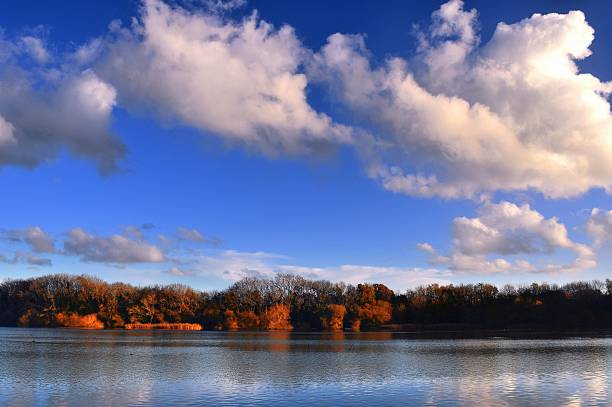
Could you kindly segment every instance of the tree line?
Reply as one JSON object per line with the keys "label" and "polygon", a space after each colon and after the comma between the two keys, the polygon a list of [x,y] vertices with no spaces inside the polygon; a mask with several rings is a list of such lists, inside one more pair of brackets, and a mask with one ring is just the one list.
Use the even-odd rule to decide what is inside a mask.
{"label": "tree line", "polygon": [[450,325],[465,327],[500,328],[538,328],[561,329],[612,328],[612,280],[570,283],[565,285],[535,284],[517,287],[506,285],[500,289],[490,284],[430,285],[397,293],[382,284],[361,284],[355,285],[309,280],[297,275],[280,274],[271,279],[244,278],[222,291],[197,291],[185,285],[176,284],[161,286],[136,287],[125,283],[109,283],[94,277],[57,274],[28,279],[8,280],[0,283],[0,326],[112,328],[119,328],[197,324],[208,330],[353,330],[400,329]]}

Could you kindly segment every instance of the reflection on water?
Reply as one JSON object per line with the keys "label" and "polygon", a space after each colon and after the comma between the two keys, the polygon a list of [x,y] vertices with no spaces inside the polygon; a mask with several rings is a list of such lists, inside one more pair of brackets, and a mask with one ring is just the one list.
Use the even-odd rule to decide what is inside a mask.
{"label": "reflection on water", "polygon": [[237,405],[309,405],[316,402],[321,405],[388,405],[392,404],[459,405],[605,405],[612,403],[612,338],[522,339],[416,339],[392,333],[351,333],[303,334],[293,333],[93,331],[0,328],[0,405],[15,406],[46,405]]}

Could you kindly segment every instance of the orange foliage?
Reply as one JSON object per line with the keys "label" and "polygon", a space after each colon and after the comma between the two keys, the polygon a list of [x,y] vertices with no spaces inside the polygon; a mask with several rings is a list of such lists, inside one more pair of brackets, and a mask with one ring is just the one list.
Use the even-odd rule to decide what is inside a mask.
{"label": "orange foliage", "polygon": [[238,321],[233,310],[226,310],[224,314],[223,327],[223,329],[228,330],[237,330],[239,327]]}
{"label": "orange foliage", "polygon": [[203,329],[202,325],[193,323],[134,323],[132,324],[126,324],[124,329],[133,330],[183,330],[187,331],[196,330],[201,330]]}
{"label": "orange foliage", "polygon": [[341,304],[330,304],[327,308],[325,316],[321,317],[321,322],[324,329],[333,331],[342,330],[343,326],[344,317],[346,313],[346,307]]}
{"label": "orange foliage", "polygon": [[55,317],[56,325],[62,327],[82,328],[93,329],[103,329],[104,325],[102,321],[100,321],[95,313],[82,316],[75,313],[70,313],[58,313]]}
{"label": "orange foliage", "polygon": [[351,331],[356,332],[360,332],[361,328],[361,320],[357,319],[354,319],[351,323]]}
{"label": "orange foliage", "polygon": [[365,304],[358,309],[358,314],[360,319],[372,324],[378,325],[386,323],[390,321],[392,316],[392,307],[390,303],[382,300],[378,300],[374,303]]}
{"label": "orange foliage", "polygon": [[262,313],[260,321],[260,325],[262,329],[269,330],[292,330],[293,326],[289,322],[290,314],[289,308],[283,304],[277,304],[267,309],[267,310]]}

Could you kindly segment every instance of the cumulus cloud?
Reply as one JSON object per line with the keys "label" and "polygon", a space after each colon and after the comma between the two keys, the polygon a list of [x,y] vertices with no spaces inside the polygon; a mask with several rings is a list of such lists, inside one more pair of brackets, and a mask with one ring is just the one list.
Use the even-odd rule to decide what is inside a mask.
{"label": "cumulus cloud", "polygon": [[194,12],[172,7],[158,0],[144,0],[140,17],[129,29],[114,27],[114,40],[109,40],[107,54],[97,66],[98,72],[118,89],[120,103],[133,111],[154,113],[166,122],[190,126],[219,136],[228,141],[246,145],[270,154],[313,152],[339,142],[347,142],[351,139],[348,129],[334,124],[327,115],[316,112],[308,103],[306,97],[307,76],[299,70],[308,52],[302,46],[291,27],[284,26],[277,30],[254,14],[240,22],[228,21],[210,13]]}
{"label": "cumulus cloud", "polygon": [[[597,187],[612,191],[612,117],[608,100],[612,85],[579,70],[576,62],[589,56],[594,33],[580,10],[562,14],[537,14],[513,24],[499,23],[490,39],[483,43],[478,32],[477,11],[464,9],[462,0],[450,0],[433,13],[430,27],[419,32],[417,54],[409,60],[390,58],[381,63],[374,62],[361,35],[334,34],[317,54],[304,47],[290,26],[274,27],[254,14],[236,22],[213,11],[243,6],[243,1],[205,1],[209,11],[171,6],[160,0],[143,0],[139,15],[128,28],[112,22],[108,34],[84,44],[68,55],[53,57],[39,37],[25,36],[12,41],[0,38],[0,164],[32,166],[51,159],[62,149],[96,160],[103,171],[113,171],[125,148],[110,132],[112,109],[118,104],[133,112],[156,115],[164,124],[186,125],[268,154],[309,153],[346,143],[355,145],[367,162],[367,173],[389,190],[419,196],[486,198],[496,191],[534,190],[554,198],[575,196]],[[307,103],[307,86],[313,82],[328,84],[336,98],[357,117],[354,128],[343,127]],[[40,66],[30,70],[23,61],[24,52]],[[374,138],[360,136],[365,121]]]}
{"label": "cumulus cloud", "polygon": [[165,256],[163,252],[154,245],[142,240],[127,236],[119,235],[114,235],[106,237],[93,235],[80,228],[75,228],[69,231],[68,237],[64,242],[64,254],[79,256],[82,261],[112,263],[159,263],[165,261]]}
{"label": "cumulus cloud", "polygon": [[[453,220],[453,249],[449,255],[440,257],[430,244],[422,243],[417,246],[432,256],[432,262],[438,264],[447,263],[452,270],[462,272],[487,272],[491,273],[508,271],[521,272],[531,272],[578,271],[594,267],[596,263],[592,249],[586,245],[574,241],[569,238],[566,227],[556,218],[546,218],[526,204],[520,206],[509,202],[496,203],[486,203],[479,207],[475,218],[458,217]],[[491,255],[513,255],[550,254],[564,249],[573,251],[577,257],[571,264],[548,264],[540,266],[533,265],[524,259],[519,259],[511,262],[503,258],[490,259]]]}
{"label": "cumulus cloud", "polygon": [[612,116],[607,98],[612,90],[612,83],[603,82],[593,75],[580,73],[575,61],[588,57],[594,33],[580,10],[562,14],[534,15],[514,24],[499,23],[490,41],[481,46],[477,32],[477,12],[464,10],[462,0],[451,0],[434,13],[431,29],[421,35],[418,55],[409,62],[400,58],[390,58],[380,65],[372,64],[363,36],[334,34],[317,55],[310,71],[313,78],[328,84],[337,98],[377,130],[381,148],[378,154],[368,153],[369,174],[389,190],[419,196],[464,197],[477,198],[495,191],[535,190],[554,198],[575,196],[597,186],[612,192]]}
{"label": "cumulus cloud", "polygon": [[32,226],[18,230],[11,230],[6,233],[6,237],[11,240],[23,242],[30,246],[33,251],[41,253],[51,253],[55,252],[54,239],[39,226]]}
{"label": "cumulus cloud", "polygon": [[607,211],[595,208],[591,212],[591,214],[586,224],[586,231],[593,240],[594,244],[599,247],[612,245],[612,210]]}
{"label": "cumulus cloud", "polygon": [[460,217],[454,219],[453,226],[454,245],[461,252],[465,254],[480,254],[495,253],[504,254],[535,253],[550,253],[557,249],[570,249],[579,254],[589,255],[590,251],[587,246],[573,242],[568,236],[566,227],[555,217],[547,219],[540,213],[530,208],[528,204],[518,205],[505,201],[497,204],[486,203],[477,210],[478,216],[474,218]]}
{"label": "cumulus cloud", "polygon": [[123,144],[110,132],[112,110],[116,103],[116,90],[98,77],[93,71],[79,67],[66,61],[45,67],[34,66],[22,58],[25,51],[35,62],[41,64],[49,62],[50,57],[39,38],[26,37],[13,41],[0,36],[0,165],[15,165],[32,167],[53,159],[61,150],[70,150],[74,155],[95,160],[103,173],[113,171],[124,152]]}

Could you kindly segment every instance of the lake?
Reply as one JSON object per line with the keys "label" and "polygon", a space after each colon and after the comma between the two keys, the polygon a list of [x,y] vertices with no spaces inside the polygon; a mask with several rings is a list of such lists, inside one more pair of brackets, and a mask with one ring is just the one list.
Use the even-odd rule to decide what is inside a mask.
{"label": "lake", "polygon": [[612,403],[612,337],[570,337],[559,339],[512,339],[496,337],[479,339],[428,339],[399,333],[322,334],[278,333],[134,331],[89,331],[85,330],[0,328],[0,406],[104,406],[131,405],[135,406],[210,405],[352,405],[497,405],[606,405]]}

